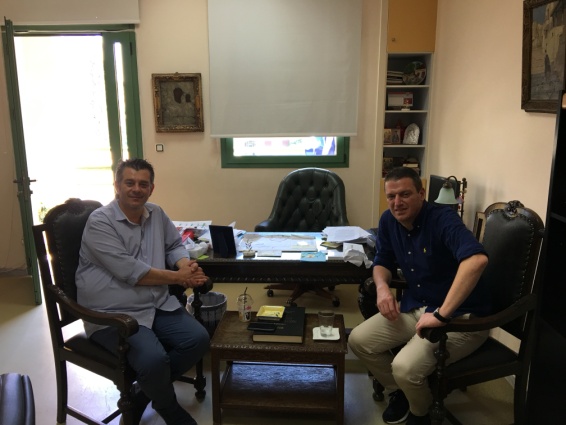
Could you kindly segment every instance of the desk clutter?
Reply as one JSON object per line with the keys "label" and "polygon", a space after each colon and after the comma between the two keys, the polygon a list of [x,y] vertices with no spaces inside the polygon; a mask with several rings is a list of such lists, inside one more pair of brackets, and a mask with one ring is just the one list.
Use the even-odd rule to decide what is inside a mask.
{"label": "desk clutter", "polygon": [[225,226],[213,225],[211,221],[204,220],[200,221],[173,221],[182,239],[183,244],[193,259],[205,259],[210,248],[218,258],[236,258],[240,255],[246,259],[261,257],[281,258],[286,253],[298,253],[300,261],[311,262],[342,261],[350,262],[357,266],[363,265],[367,268],[371,267],[371,263],[366,254],[363,244],[369,243],[372,235],[367,231],[357,226],[328,226],[321,232],[248,232],[235,228],[235,223]]}

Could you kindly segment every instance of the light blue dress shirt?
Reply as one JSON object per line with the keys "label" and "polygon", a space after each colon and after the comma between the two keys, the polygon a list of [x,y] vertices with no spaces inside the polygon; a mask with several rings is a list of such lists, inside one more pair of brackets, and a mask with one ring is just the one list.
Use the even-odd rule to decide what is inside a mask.
{"label": "light blue dress shirt", "polygon": [[[179,301],[168,293],[168,285],[147,286],[135,284],[153,268],[162,269],[171,268],[183,257],[189,258],[189,254],[182,244],[180,235],[171,220],[159,206],[151,203],[146,203],[141,225],[130,222],[121,210],[116,199],[108,204],[94,211],[89,218],[84,230],[81,244],[79,264],[76,274],[77,295],[79,304],[96,311],[128,314],[137,320],[140,326],[152,327],[156,309],[172,311],[180,307]],[[88,336],[105,326],[85,323],[85,330]]]}

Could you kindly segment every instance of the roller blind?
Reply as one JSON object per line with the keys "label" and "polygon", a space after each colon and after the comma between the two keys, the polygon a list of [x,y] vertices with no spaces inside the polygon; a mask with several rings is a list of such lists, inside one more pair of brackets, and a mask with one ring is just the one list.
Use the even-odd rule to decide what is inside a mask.
{"label": "roller blind", "polygon": [[358,89],[361,34],[361,0],[208,0],[210,72],[211,136],[218,137],[303,136],[308,135],[343,136],[356,135],[357,129]]}
{"label": "roller blind", "polygon": [[6,0],[0,7],[2,14],[12,21],[16,25],[58,25],[81,24],[134,24],[140,22],[138,0],[20,0]]}

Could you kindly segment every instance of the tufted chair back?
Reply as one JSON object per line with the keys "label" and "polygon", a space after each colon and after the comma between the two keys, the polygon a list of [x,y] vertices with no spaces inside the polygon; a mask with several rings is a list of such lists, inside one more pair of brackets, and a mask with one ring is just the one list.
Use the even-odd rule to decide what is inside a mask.
{"label": "tufted chair back", "polygon": [[[77,297],[77,290],[75,280],[75,274],[78,267],[80,249],[84,227],[91,213],[102,205],[97,201],[75,199],[71,198],[64,203],[53,208],[46,214],[44,221],[46,240],[51,259],[51,270],[54,284],[63,290],[66,295],[76,301]],[[61,311],[63,326],[75,320],[65,309]]]}
{"label": "tufted chair back", "polygon": [[288,174],[280,183],[271,213],[268,219],[256,225],[255,231],[262,232],[282,231],[287,232],[319,232],[328,226],[349,226],[346,209],[345,196],[345,185],[339,176],[333,172],[325,169],[311,167],[295,170]]}
{"label": "tufted chair back", "polygon": [[[496,203],[489,206],[485,211],[485,228],[482,240],[485,249],[489,256],[489,262],[482,276],[488,281],[492,294],[493,311],[499,312],[504,310],[529,294],[537,292],[535,274],[542,242],[543,222],[537,214],[526,208],[518,201],[511,201],[507,203]],[[519,319],[501,326],[505,330],[521,340],[524,336],[525,328],[523,319]]]}

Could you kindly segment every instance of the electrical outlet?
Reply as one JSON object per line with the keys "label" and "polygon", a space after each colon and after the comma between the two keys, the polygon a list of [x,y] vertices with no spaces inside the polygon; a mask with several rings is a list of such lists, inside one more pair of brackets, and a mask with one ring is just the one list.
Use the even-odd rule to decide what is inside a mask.
{"label": "electrical outlet", "polygon": [[164,145],[162,144],[156,144],[156,151],[159,152],[164,152]]}

